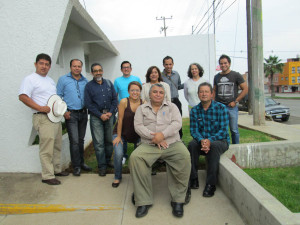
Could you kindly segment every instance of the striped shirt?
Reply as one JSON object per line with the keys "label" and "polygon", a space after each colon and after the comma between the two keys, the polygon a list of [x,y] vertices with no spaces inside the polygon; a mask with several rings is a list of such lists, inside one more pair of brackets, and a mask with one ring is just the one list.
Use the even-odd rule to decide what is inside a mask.
{"label": "striped shirt", "polygon": [[201,103],[192,108],[190,115],[190,130],[191,136],[195,139],[200,143],[202,139],[208,139],[212,142],[217,140],[221,140],[226,139],[229,146],[230,142],[230,139],[228,131],[228,127],[229,121],[228,112],[226,108],[223,104],[216,102],[212,100],[211,104],[207,110],[204,110]]}

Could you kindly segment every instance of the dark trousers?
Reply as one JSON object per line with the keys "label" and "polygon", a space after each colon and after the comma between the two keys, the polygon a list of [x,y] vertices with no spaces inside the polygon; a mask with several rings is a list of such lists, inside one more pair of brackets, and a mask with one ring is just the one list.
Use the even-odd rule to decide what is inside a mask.
{"label": "dark trousers", "polygon": [[66,125],[68,133],[70,145],[70,150],[71,160],[73,168],[78,167],[79,167],[84,164],[84,139],[86,131],[87,122],[88,118],[87,111],[82,111],[84,112],[71,112],[69,120],[66,120]]}
{"label": "dark trousers", "polygon": [[191,159],[191,170],[190,179],[198,179],[198,169],[199,157],[200,155],[204,155],[206,156],[207,166],[207,171],[206,184],[217,185],[218,173],[220,156],[229,148],[228,144],[226,140],[220,140],[212,142],[211,143],[210,149],[207,154],[203,151],[201,149],[201,143],[198,143],[194,138],[189,144],[188,149],[190,153]]}
{"label": "dark trousers", "polygon": [[[180,98],[172,98],[171,101],[172,99],[172,103],[174,103],[176,105],[180,112],[180,113],[182,117],[182,105],[179,99]],[[180,138],[182,139],[183,134],[182,129],[182,127],[179,131]]]}

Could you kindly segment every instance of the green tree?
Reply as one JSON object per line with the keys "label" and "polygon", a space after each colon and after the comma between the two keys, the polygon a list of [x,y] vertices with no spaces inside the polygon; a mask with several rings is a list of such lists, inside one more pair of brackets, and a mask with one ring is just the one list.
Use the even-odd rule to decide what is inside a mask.
{"label": "green tree", "polygon": [[265,75],[267,78],[270,74],[271,92],[271,97],[275,97],[274,87],[273,80],[273,75],[276,73],[282,73],[283,71],[284,63],[281,63],[281,59],[278,59],[278,56],[271,56],[271,54],[267,60],[265,57],[264,69]]}

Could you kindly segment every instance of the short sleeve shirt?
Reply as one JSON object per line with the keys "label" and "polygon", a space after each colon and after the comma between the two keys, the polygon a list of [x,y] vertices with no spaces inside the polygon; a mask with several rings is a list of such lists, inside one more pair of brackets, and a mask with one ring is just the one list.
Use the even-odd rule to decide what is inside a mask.
{"label": "short sleeve shirt", "polygon": [[137,81],[138,82],[142,85],[140,78],[136,76],[131,75],[128,77],[124,77],[124,76],[116,78],[114,82],[114,86],[115,90],[118,95],[118,97],[119,103],[121,99],[129,97],[128,88],[129,83],[133,81]]}
{"label": "short sleeve shirt", "polygon": [[[32,73],[24,78],[21,85],[19,92],[19,95],[24,94],[28,96],[30,98],[36,103],[41,106],[46,106],[49,98],[53,95],[56,94],[56,85],[54,81],[50,77],[46,76],[45,77],[40,75],[36,73]],[[35,112],[37,111],[32,109],[34,113]]]}
{"label": "short sleeve shirt", "polygon": [[241,74],[238,73],[234,71],[231,71],[227,74],[223,75],[219,73],[214,77],[214,85],[216,88],[216,95],[215,100],[226,105],[228,105],[230,102],[235,101],[238,95],[238,89],[239,85],[245,82]]}

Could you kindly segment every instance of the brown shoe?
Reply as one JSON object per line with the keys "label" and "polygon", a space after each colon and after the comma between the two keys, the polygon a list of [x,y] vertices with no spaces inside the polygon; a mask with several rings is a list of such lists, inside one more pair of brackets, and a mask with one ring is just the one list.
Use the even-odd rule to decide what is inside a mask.
{"label": "brown shoe", "polygon": [[68,176],[69,174],[70,173],[66,171],[62,171],[62,172],[54,174],[56,176]]}
{"label": "brown shoe", "polygon": [[50,185],[58,185],[62,183],[58,180],[54,178],[52,179],[42,180],[42,182],[47,184]]}

